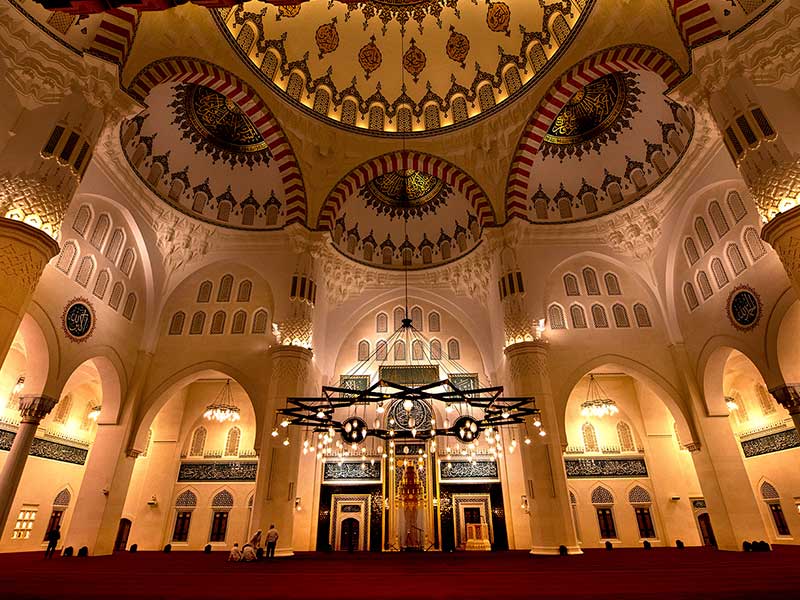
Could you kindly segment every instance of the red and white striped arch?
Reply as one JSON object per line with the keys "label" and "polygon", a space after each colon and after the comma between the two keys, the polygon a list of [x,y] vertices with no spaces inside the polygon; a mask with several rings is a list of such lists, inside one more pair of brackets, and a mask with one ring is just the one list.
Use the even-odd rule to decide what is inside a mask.
{"label": "red and white striped arch", "polygon": [[707,0],[670,0],[671,9],[681,37],[688,48],[696,47],[721,36],[723,32]]}
{"label": "red and white striped arch", "polygon": [[294,153],[279,124],[266,105],[250,86],[222,68],[202,60],[188,57],[175,57],[154,62],[143,69],[133,80],[128,89],[139,100],[144,101],[151,90],[158,85],[171,82],[184,82],[205,86],[225,96],[236,104],[260,132],[267,144],[282,176],[285,196],[286,224],[298,222],[305,224],[307,215],[307,200],[301,172]]}
{"label": "red and white striped arch", "polygon": [[103,18],[96,31],[88,51],[89,53],[119,65],[124,65],[133,43],[139,20],[139,12],[131,8],[112,8],[103,14]]}
{"label": "red and white striped arch", "polygon": [[483,227],[495,225],[496,221],[494,210],[483,190],[472,178],[457,167],[442,159],[431,155],[412,151],[405,151],[405,159],[402,152],[389,153],[375,158],[355,168],[342,179],[329,194],[322,207],[317,222],[317,229],[332,230],[341,210],[349,198],[356,194],[369,181],[384,174],[405,169],[412,169],[437,177],[451,186],[468,200],[478,219],[479,224]]}
{"label": "red and white striped arch", "polygon": [[592,81],[609,74],[633,69],[651,71],[661,76],[668,88],[673,87],[685,74],[673,59],[659,50],[648,46],[629,45],[607,49],[594,54],[571,68],[558,79],[541,101],[522,133],[509,173],[506,192],[506,220],[516,217],[526,218],[528,203],[527,192],[535,157],[551,125],[563,107],[572,96]]}

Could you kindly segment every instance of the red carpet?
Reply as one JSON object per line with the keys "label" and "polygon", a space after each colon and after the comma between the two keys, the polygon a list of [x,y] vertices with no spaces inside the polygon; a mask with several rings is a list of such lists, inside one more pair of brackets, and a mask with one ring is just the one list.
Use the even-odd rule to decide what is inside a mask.
{"label": "red carpet", "polygon": [[445,599],[474,600],[588,598],[605,600],[650,599],[751,599],[763,597],[800,598],[800,547],[783,546],[770,553],[727,553],[705,549],[591,550],[578,557],[533,557],[524,552],[436,554],[326,554],[308,553],[269,562],[228,564],[224,553],[124,553],[109,557],[43,560],[43,553],[0,554],[0,597],[7,599],[111,600],[141,598],[151,600],[252,599],[265,598],[324,600],[339,599]]}

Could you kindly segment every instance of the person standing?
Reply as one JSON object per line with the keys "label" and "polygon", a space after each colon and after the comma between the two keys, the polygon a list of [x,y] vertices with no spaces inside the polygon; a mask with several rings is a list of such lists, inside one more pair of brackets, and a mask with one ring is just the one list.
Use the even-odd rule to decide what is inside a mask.
{"label": "person standing", "polygon": [[61,536],[60,533],[60,526],[56,526],[56,527],[47,533],[47,542],[48,542],[45,555],[45,559],[51,559],[56,549],[59,540]]}
{"label": "person standing", "polygon": [[271,524],[269,529],[266,534],[267,550],[267,558],[273,558],[275,554],[275,550],[278,538],[279,538],[279,533],[274,524]]}

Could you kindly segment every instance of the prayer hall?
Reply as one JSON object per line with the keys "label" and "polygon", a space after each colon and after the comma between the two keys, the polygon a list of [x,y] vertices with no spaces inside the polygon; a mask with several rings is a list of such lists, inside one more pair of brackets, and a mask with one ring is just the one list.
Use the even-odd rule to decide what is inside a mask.
{"label": "prayer hall", "polygon": [[0,0],[0,598],[103,600],[308,599],[494,599],[707,600],[800,597],[800,43],[800,0]]}

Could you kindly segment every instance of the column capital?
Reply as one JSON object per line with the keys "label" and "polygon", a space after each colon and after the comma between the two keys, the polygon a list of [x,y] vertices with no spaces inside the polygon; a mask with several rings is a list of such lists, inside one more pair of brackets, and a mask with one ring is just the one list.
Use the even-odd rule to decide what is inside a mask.
{"label": "column capital", "polygon": [[520,342],[507,346],[504,350],[505,355],[510,359],[525,354],[547,354],[549,347],[549,343],[543,339],[539,339],[537,340]]}
{"label": "column capital", "polygon": [[769,391],[775,398],[779,404],[788,410],[790,414],[795,415],[800,414],[800,383],[794,383],[792,384],[786,384],[772,388]]}
{"label": "column capital", "polygon": [[278,344],[270,347],[268,353],[272,360],[295,359],[308,362],[313,358],[313,353],[312,349],[294,345],[286,344]]}
{"label": "column capital", "polygon": [[19,410],[22,417],[22,423],[28,423],[39,424],[42,419],[48,415],[58,402],[58,399],[47,396],[35,395],[23,395],[19,401]]}

